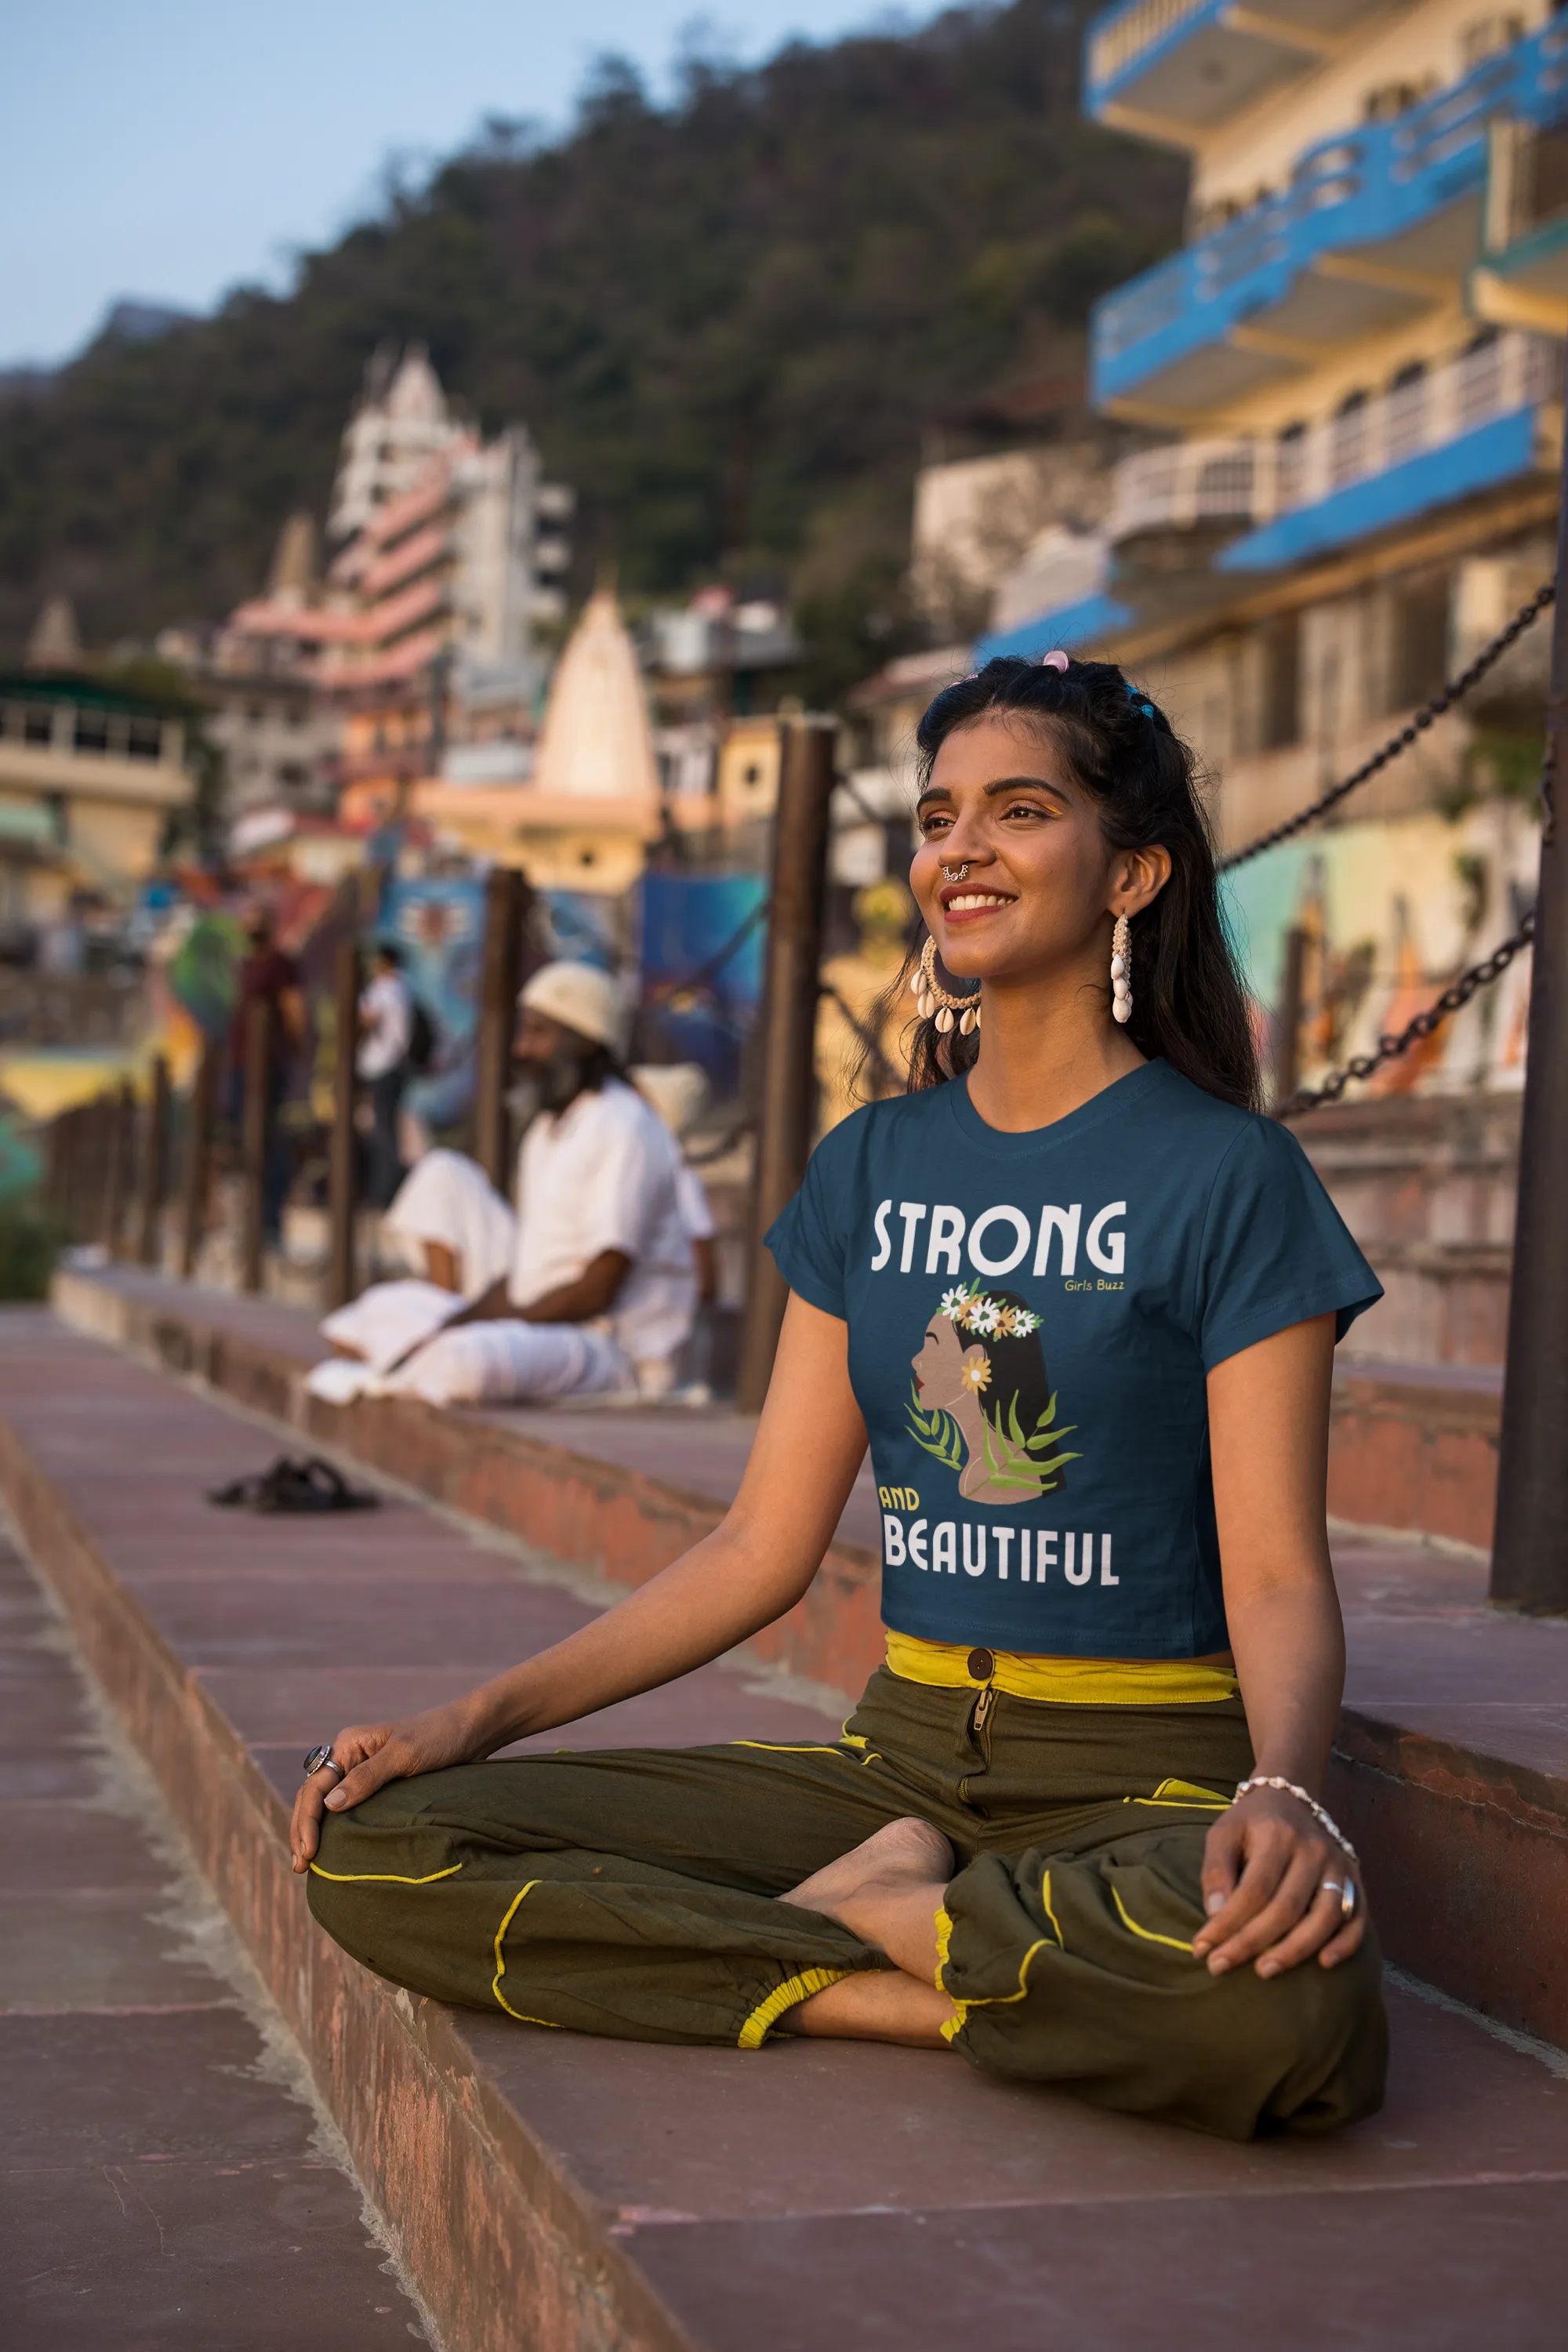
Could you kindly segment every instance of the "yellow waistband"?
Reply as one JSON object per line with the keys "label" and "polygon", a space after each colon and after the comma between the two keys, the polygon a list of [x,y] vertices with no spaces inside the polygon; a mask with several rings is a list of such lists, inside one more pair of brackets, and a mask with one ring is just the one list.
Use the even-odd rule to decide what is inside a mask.
{"label": "yellow waistband", "polygon": [[[978,1688],[989,1685],[1014,1696],[1056,1704],[1128,1706],[1214,1703],[1237,1697],[1239,1685],[1233,1671],[1181,1660],[1114,1661],[1041,1656],[971,1649],[963,1645],[937,1643],[888,1630],[887,1662],[889,1671],[901,1678],[936,1687]],[[972,1672],[971,1661],[991,1664],[989,1673]]]}

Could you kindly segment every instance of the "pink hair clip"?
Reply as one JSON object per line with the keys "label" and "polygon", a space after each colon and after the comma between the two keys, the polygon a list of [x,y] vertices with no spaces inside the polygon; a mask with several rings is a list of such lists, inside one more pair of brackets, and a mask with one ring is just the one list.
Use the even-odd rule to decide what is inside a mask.
{"label": "pink hair clip", "polygon": [[1069,667],[1070,657],[1067,652],[1058,648],[1047,652],[1041,658],[1041,666],[1054,668],[1064,675]]}

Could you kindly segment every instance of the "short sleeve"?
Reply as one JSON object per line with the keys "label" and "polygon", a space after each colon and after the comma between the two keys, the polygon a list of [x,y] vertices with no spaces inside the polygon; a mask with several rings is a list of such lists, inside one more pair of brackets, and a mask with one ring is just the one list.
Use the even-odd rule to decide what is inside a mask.
{"label": "short sleeve", "polygon": [[855,1172],[843,1146],[853,1119],[830,1131],[813,1153],[801,1188],[768,1230],[763,1241],[790,1289],[818,1308],[843,1320],[847,1316],[845,1241],[851,1223],[849,1192]]}
{"label": "short sleeve", "polygon": [[1292,1324],[1332,1311],[1336,1316],[1336,1339],[1342,1339],[1354,1318],[1383,1296],[1382,1287],[1294,1136],[1274,1120],[1251,1118],[1226,1153],[1212,1185],[1200,1248],[1195,1330],[1205,1370]]}

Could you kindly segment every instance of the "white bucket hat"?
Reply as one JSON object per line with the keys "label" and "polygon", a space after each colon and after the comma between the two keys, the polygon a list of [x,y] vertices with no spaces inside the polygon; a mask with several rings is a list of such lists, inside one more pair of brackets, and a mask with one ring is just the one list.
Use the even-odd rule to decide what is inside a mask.
{"label": "white bucket hat", "polygon": [[556,961],[542,966],[527,982],[519,995],[520,1006],[537,1011],[609,1050],[620,1059],[629,1044],[631,1010],[620,987],[610,974],[580,961]]}

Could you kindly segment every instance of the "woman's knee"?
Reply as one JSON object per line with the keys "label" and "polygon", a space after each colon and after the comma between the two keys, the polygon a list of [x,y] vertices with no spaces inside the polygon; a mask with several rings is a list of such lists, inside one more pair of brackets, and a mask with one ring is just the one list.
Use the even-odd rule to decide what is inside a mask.
{"label": "woman's knee", "polygon": [[1284,1997],[1268,2006],[1268,2030],[1264,2034],[1259,2124],[1261,2128],[1286,2128],[1300,2134],[1323,2134],[1365,2118],[1382,2107],[1387,2070],[1388,2035],[1382,1994],[1382,1957],[1370,1925],[1357,1951],[1328,1969],[1312,1958],[1268,1982],[1263,1989]]}
{"label": "woman's knee", "polygon": [[1242,2142],[1262,2132],[1327,2133],[1376,2113],[1383,2099],[1388,2042],[1380,1991],[1381,1960],[1370,1934],[1359,1952],[1330,1971],[1309,1960],[1280,1977],[1264,1980],[1249,1969],[1215,1978],[1198,1962],[1173,1962],[1170,1979],[1158,1988],[1091,1971],[1064,1975],[1043,1952],[1026,1971],[1023,1996],[961,2003],[955,2044],[977,2067],[1017,2080],[1047,2082],[1115,2111],[1168,2120]]}

